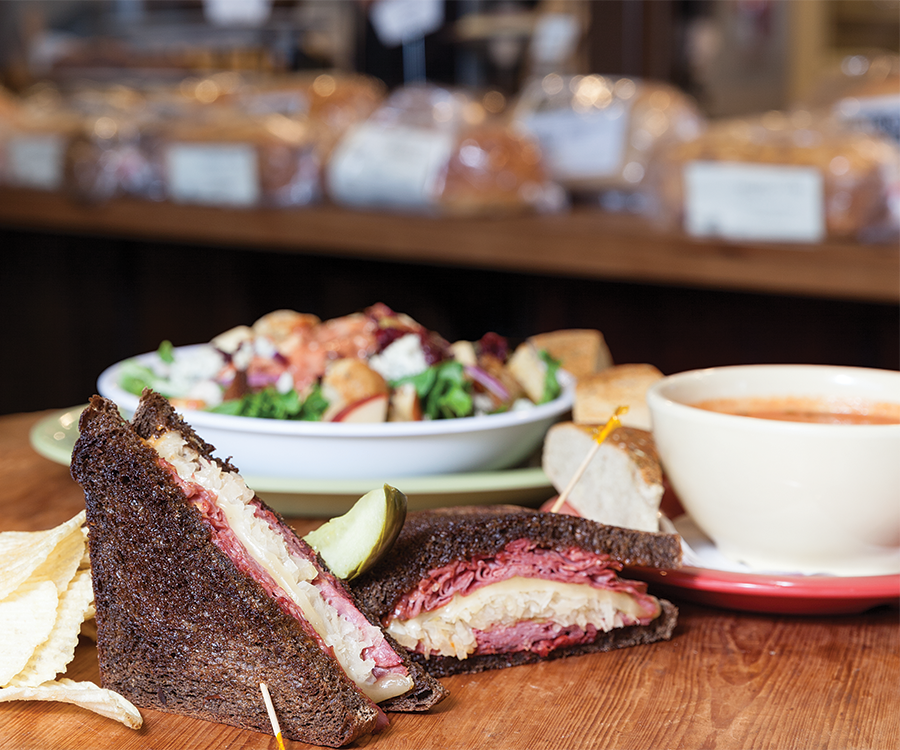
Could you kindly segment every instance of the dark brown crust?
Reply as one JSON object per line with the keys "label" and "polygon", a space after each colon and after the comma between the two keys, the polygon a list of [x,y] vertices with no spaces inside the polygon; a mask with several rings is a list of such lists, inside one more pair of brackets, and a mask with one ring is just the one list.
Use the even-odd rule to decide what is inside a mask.
{"label": "dark brown crust", "polygon": [[[121,417],[113,402],[94,396],[80,419],[80,434],[72,456],[71,473],[84,489],[96,607],[98,654],[103,685],[121,693],[137,705],[272,734],[258,683],[267,682],[284,735],[295,740],[338,747],[374,730],[379,712],[292,617],[285,614],[257,583],[241,572],[211,541],[211,530],[156,460],[156,454]],[[152,399],[135,421],[144,432],[166,411],[161,403]],[[209,448],[188,427],[185,434],[206,452]]]}
{"label": "dark brown crust", "polygon": [[351,587],[365,608],[381,618],[390,612],[402,595],[411,590],[431,571],[458,560],[476,556],[497,554],[508,542],[523,538],[538,542],[541,546],[559,551],[575,546],[598,553],[605,553],[627,566],[662,568],[678,568],[681,563],[680,537],[672,534],[646,532],[604,525],[582,518],[563,514],[545,513],[515,506],[467,506],[410,513],[392,550],[378,565],[350,583]]}
{"label": "dark brown crust", "polygon": [[428,661],[420,654],[414,654],[413,658],[419,661],[436,677],[444,677],[456,674],[468,674],[579,655],[608,651],[670,639],[677,623],[678,610],[672,603],[661,598],[662,614],[647,626],[629,626],[598,634],[597,638],[591,643],[556,649],[544,657],[530,651],[521,651],[505,654],[493,654],[470,657],[464,660],[448,656],[431,657]]}
{"label": "dark brown crust", "polygon": [[[543,547],[562,551],[573,546],[599,553],[605,553],[627,565],[674,569],[681,565],[681,545],[678,535],[645,532],[603,525],[583,518],[540,512],[515,506],[467,507],[411,512],[389,558],[350,583],[362,605],[383,619],[391,612],[402,595],[413,589],[431,571],[458,560],[497,553],[509,542],[523,538],[535,541]],[[649,643],[670,638],[677,622],[677,607],[661,599],[662,615],[647,626],[630,626],[599,634],[593,642],[559,649],[544,658],[530,651],[469,657],[466,661],[448,657],[432,657],[426,660],[420,653],[412,656],[436,677],[475,672]]]}
{"label": "dark brown crust", "polygon": [[[179,416],[165,398],[149,389],[143,395],[132,421],[138,434],[145,439],[158,434],[167,429],[174,429],[180,432],[191,446],[208,459],[215,460],[226,471],[238,471],[229,461],[217,459],[213,453],[215,448],[200,438],[190,425]],[[406,694],[384,701],[379,705],[383,710],[395,712],[419,712],[426,711],[448,696],[448,691],[417,663],[411,660],[406,650],[385,633],[386,637],[401,658],[414,679],[415,687]],[[336,578],[332,581],[352,599],[372,624],[381,627],[377,618],[366,610],[357,602],[353,593],[342,580]],[[286,526],[290,528],[284,518],[257,497],[261,505]],[[320,566],[326,567],[325,562],[319,557]]]}

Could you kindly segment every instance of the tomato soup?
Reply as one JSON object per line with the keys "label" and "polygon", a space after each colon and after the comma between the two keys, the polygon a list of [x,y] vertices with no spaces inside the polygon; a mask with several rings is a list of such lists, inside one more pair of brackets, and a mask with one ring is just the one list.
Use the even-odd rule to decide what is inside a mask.
{"label": "tomato soup", "polygon": [[833,424],[875,425],[900,424],[900,403],[884,402],[874,402],[856,399],[794,397],[753,397],[712,399],[692,404],[694,407],[727,414],[782,421]]}

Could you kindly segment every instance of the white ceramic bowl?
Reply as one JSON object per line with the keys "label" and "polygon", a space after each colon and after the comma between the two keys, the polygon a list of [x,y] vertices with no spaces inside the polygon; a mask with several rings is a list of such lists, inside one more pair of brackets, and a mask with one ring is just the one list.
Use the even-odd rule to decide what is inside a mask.
{"label": "white ceramic bowl", "polygon": [[834,397],[900,405],[900,372],[861,368],[807,365],[752,365],[712,368],[675,374],[659,381],[647,392],[655,439],[666,475],[688,514],[725,555],[760,570],[814,574],[859,575],[894,574],[900,572],[900,424],[854,425],[789,422],[712,412],[690,405],[707,399],[759,397]]}
{"label": "white ceramic bowl", "polygon": [[[271,478],[300,479],[366,479],[380,481],[413,476],[429,476],[506,469],[522,463],[540,447],[547,429],[571,410],[574,393],[574,380],[565,372],[559,374],[564,393],[554,401],[531,408],[499,414],[431,421],[355,424],[290,421],[233,416],[195,410],[183,410],[181,415],[205,441],[215,446],[217,455],[232,458],[234,464],[243,474]],[[98,380],[98,393],[115,402],[127,416],[133,415],[139,398],[118,386],[121,362],[105,370]],[[154,352],[135,358],[139,360],[156,357]]]}

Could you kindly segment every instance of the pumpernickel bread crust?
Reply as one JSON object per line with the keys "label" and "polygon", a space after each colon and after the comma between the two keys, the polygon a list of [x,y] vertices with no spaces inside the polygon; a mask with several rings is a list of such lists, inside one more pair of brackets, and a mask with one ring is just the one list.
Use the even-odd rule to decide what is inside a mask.
{"label": "pumpernickel bread crust", "polygon": [[[350,584],[362,605],[380,618],[387,617],[404,594],[412,590],[432,571],[459,560],[496,554],[511,542],[525,537],[545,548],[561,551],[574,546],[596,553],[606,553],[624,565],[663,568],[680,568],[682,555],[679,537],[672,534],[645,532],[599,524],[579,517],[534,511],[516,506],[468,506],[411,512],[390,555]],[[629,626],[599,633],[593,642],[557,649],[545,657],[530,651],[470,656],[463,661],[452,657],[425,657],[417,652],[411,655],[436,677],[481,671],[654,642],[670,638],[677,622],[678,609],[666,600],[660,599],[662,614],[647,626]]]}
{"label": "pumpernickel bread crust", "polygon": [[[215,461],[226,471],[238,472],[228,459],[220,459],[214,455],[215,448],[201,438],[191,426],[180,417],[168,401],[158,393],[148,390],[143,395],[132,421],[138,436],[147,439],[170,429],[180,432],[190,446],[207,459]],[[383,710],[395,712],[421,712],[427,710],[447,696],[448,692],[432,675],[410,659],[409,653],[388,634],[383,633],[394,650],[401,658],[413,678],[415,685],[408,693],[383,701],[379,705]],[[342,581],[336,580],[334,584],[341,588],[373,625],[380,628],[380,623],[372,613],[366,611],[356,599],[354,594]],[[289,526],[283,517],[260,500],[261,505],[281,522]],[[324,560],[318,555],[320,565],[325,566]]]}
{"label": "pumpernickel bread crust", "polygon": [[[258,684],[267,683],[285,738],[338,748],[377,728],[381,712],[322,651],[314,636],[276,604],[260,585],[244,573],[211,541],[212,531],[160,463],[154,450],[142,440],[164,423],[177,429],[208,458],[213,450],[177,416],[162,396],[147,396],[133,426],[123,420],[113,402],[95,395],[82,415],[71,465],[72,476],[84,488],[96,609],[98,654],[102,684],[124,695],[136,705],[269,733],[273,733]],[[219,460],[220,466],[233,470],[228,462]]]}

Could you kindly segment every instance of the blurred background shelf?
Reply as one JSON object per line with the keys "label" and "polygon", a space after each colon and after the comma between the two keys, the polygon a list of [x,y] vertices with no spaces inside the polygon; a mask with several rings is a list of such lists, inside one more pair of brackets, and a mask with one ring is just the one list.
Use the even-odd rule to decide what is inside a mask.
{"label": "blurred background shelf", "polygon": [[896,245],[832,241],[821,244],[752,243],[703,240],[654,228],[645,218],[584,207],[562,214],[475,218],[469,217],[441,217],[356,211],[330,206],[285,210],[248,209],[236,210],[122,199],[88,208],[56,193],[5,189],[0,190],[0,224],[9,227],[114,238],[174,242],[364,259],[567,276],[581,278],[783,294],[880,303],[900,303],[900,249]]}

